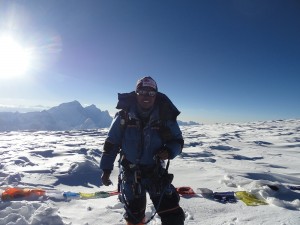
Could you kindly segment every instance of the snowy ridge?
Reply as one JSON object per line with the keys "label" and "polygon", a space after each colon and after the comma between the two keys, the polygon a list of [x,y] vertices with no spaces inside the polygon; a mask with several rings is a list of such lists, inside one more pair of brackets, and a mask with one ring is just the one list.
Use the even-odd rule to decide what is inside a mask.
{"label": "snowy ridge", "polygon": [[[200,195],[194,198],[181,198],[181,205],[185,211],[186,219],[185,224],[244,225],[262,224],[273,225],[277,224],[298,225],[300,220],[300,192],[286,188],[290,185],[300,185],[300,165],[298,161],[298,156],[300,149],[300,120],[282,120],[237,124],[220,124],[182,127],[185,141],[183,152],[180,156],[170,162],[170,172],[175,174],[174,183],[175,187],[184,186],[191,186],[195,191],[199,188],[208,188],[214,191],[247,191],[266,201],[269,205],[249,206],[240,201],[224,204],[204,198]],[[113,185],[108,187],[102,186],[99,179],[100,173],[98,165],[102,152],[103,145],[108,129],[74,131],[2,132],[0,136],[0,190],[10,187],[42,188],[48,191],[62,191],[85,192],[108,191],[116,190],[118,169],[116,162],[112,177]],[[42,224],[55,225],[86,225],[107,224],[118,225],[125,224],[123,217],[123,206],[116,195],[108,198],[64,201],[44,200],[20,200],[0,202],[0,225],[38,225]],[[153,206],[148,198],[146,215],[148,219],[154,212]],[[157,214],[149,224],[154,225],[160,224],[160,219]]]}

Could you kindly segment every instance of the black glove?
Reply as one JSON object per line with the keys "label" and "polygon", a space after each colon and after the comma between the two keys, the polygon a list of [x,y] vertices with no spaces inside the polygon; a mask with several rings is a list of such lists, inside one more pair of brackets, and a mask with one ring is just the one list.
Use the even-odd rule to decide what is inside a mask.
{"label": "black glove", "polygon": [[162,149],[158,152],[157,156],[161,159],[164,160],[169,159],[170,155],[170,149],[167,147],[166,146],[162,147]]}
{"label": "black glove", "polygon": [[109,179],[110,177],[111,171],[109,170],[103,170],[103,174],[102,174],[101,178],[103,185],[108,186],[112,184],[111,180]]}

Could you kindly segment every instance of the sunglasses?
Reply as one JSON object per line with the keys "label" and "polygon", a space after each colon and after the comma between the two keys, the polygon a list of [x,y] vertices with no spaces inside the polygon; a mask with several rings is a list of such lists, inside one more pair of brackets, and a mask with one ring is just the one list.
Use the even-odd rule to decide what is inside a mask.
{"label": "sunglasses", "polygon": [[155,96],[157,92],[155,91],[140,90],[138,90],[136,91],[137,95],[146,96],[154,97]]}

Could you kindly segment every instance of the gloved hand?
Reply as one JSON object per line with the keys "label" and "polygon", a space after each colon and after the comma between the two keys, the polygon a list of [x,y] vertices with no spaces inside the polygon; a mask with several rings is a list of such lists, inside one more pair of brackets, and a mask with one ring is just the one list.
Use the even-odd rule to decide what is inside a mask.
{"label": "gloved hand", "polygon": [[111,180],[109,179],[110,177],[111,171],[107,170],[103,170],[103,173],[101,177],[102,183],[106,186],[108,186],[112,184]]}
{"label": "gloved hand", "polygon": [[169,159],[170,154],[169,151],[170,153],[169,147],[168,149],[165,145],[159,152],[157,155],[160,159],[164,160]]}

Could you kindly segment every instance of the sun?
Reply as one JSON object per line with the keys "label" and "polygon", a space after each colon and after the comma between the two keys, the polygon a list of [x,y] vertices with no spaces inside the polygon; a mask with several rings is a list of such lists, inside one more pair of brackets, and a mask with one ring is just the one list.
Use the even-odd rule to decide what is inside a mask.
{"label": "sun", "polygon": [[26,49],[28,48],[22,46],[17,40],[12,37],[8,35],[3,35],[1,36],[0,37],[0,78],[13,78],[21,76],[25,74],[29,69],[31,65],[32,53],[31,55],[30,49]]}

